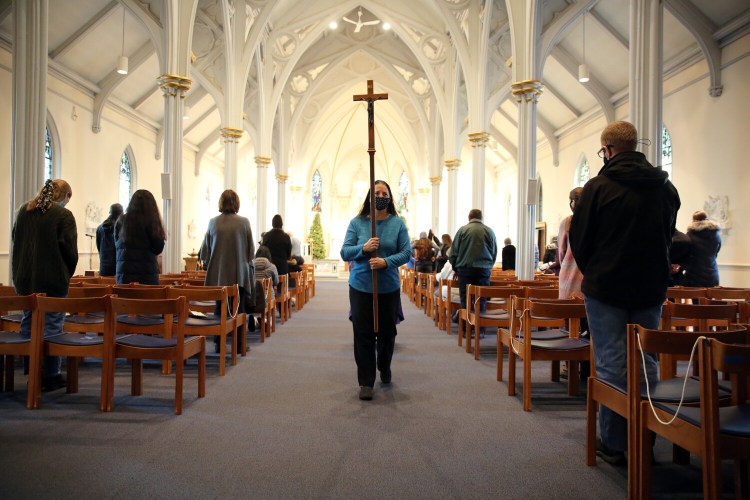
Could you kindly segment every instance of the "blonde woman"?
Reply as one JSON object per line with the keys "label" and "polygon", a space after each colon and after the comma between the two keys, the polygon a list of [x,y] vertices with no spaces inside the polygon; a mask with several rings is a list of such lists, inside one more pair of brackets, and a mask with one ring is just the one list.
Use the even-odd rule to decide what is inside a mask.
{"label": "blonde woman", "polygon": [[[16,291],[20,296],[35,293],[44,293],[51,297],[67,297],[70,277],[74,274],[78,259],[77,242],[77,230],[74,216],[65,206],[72,198],[72,189],[64,179],[46,180],[38,195],[18,209],[12,231],[12,277]],[[65,382],[60,372],[61,361],[59,357],[49,357],[44,360],[42,379],[42,390],[49,391],[63,387]],[[62,333],[65,313],[47,313],[45,319],[45,337]],[[31,330],[31,311],[24,311],[21,320],[21,334],[29,337]]]}

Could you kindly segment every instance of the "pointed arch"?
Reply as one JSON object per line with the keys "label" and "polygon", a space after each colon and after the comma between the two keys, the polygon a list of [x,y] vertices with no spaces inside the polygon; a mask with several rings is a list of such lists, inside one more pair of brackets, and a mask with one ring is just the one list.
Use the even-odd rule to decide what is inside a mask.
{"label": "pointed arch", "polygon": [[406,171],[403,170],[399,177],[397,191],[397,196],[396,207],[399,214],[403,215],[409,213],[408,204],[408,200],[410,188],[410,184],[409,177]]}
{"label": "pointed arch", "polygon": [[573,187],[583,187],[590,178],[590,165],[588,160],[585,154],[581,153],[578,160],[575,171],[573,181]]}
{"label": "pointed arch", "polygon": [[668,173],[670,180],[674,179],[673,178],[672,170],[673,172],[672,145],[671,136],[665,125],[662,125],[661,148],[661,168]]}
{"label": "pointed arch", "polygon": [[119,203],[126,207],[134,190],[136,183],[136,174],[137,170],[135,161],[135,157],[132,148],[129,144],[125,148],[120,158],[119,173],[118,197]]}
{"label": "pointed arch", "polygon": [[312,200],[311,211],[314,212],[321,212],[322,202],[322,178],[317,167],[312,176],[311,189],[311,202]]}
{"label": "pointed arch", "polygon": [[44,179],[49,179],[62,178],[61,167],[61,142],[57,126],[51,114],[47,110],[46,119],[45,142],[45,164]]}

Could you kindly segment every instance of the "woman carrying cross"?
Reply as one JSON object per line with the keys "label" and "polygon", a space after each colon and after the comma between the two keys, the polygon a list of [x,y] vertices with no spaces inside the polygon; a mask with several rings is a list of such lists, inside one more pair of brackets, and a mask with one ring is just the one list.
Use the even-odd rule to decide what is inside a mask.
{"label": "woman carrying cross", "polygon": [[[350,221],[340,254],[343,260],[353,263],[349,278],[349,295],[354,338],[354,351],[360,389],[359,398],[363,400],[372,400],[377,368],[380,372],[381,383],[389,385],[391,381],[391,361],[395,344],[397,316],[400,311],[400,285],[398,268],[409,260],[411,251],[408,233],[404,223],[397,215],[390,187],[385,181],[377,180],[374,184],[374,211],[371,207],[369,191],[358,215]],[[378,328],[374,328],[373,299],[373,274],[377,274]],[[376,237],[371,234],[371,217],[375,219]]]}

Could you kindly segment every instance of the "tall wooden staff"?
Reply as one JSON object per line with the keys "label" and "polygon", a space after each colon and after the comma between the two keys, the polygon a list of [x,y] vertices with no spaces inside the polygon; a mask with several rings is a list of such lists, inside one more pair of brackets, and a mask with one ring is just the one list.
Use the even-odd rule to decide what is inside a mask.
{"label": "tall wooden staff", "polygon": [[[388,93],[375,94],[373,91],[373,80],[367,80],[367,94],[353,96],[353,101],[367,101],[368,105],[368,147],[370,172],[370,189],[369,193],[371,226],[371,237],[376,237],[375,203],[374,198],[375,168],[374,157],[375,153],[374,120],[374,100],[388,100]],[[378,333],[378,300],[377,277],[377,270],[372,269],[373,297],[373,304],[374,332]],[[376,256],[374,251],[372,256]]]}

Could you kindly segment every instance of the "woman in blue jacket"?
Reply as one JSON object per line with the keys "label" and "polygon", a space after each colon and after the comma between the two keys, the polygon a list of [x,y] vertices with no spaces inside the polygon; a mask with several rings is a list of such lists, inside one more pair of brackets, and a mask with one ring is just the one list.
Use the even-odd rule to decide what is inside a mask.
{"label": "woman in blue jacket", "polygon": [[[391,381],[391,361],[395,344],[397,315],[400,309],[400,285],[398,268],[410,259],[411,249],[407,230],[403,222],[397,215],[390,187],[385,181],[379,180],[374,183],[375,211],[371,210],[369,190],[358,215],[350,221],[340,254],[343,260],[352,263],[349,280],[349,294],[354,337],[354,351],[360,389],[359,398],[363,400],[372,400],[377,368],[380,372],[381,383],[388,385]],[[372,271],[377,271],[378,293],[378,332],[374,332]],[[376,238],[371,235],[371,218],[374,214],[376,222]]]}

